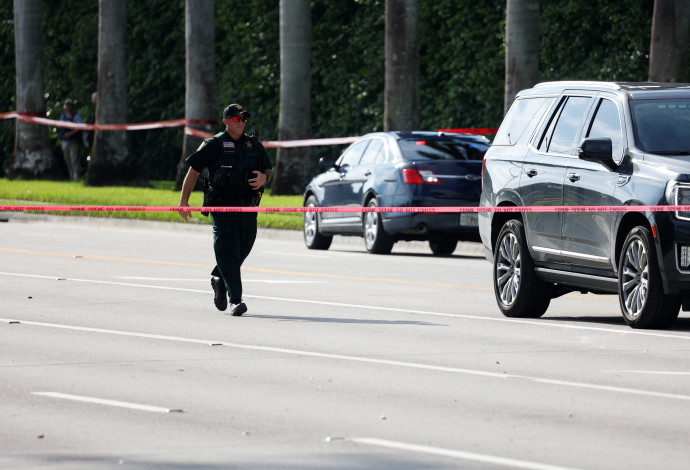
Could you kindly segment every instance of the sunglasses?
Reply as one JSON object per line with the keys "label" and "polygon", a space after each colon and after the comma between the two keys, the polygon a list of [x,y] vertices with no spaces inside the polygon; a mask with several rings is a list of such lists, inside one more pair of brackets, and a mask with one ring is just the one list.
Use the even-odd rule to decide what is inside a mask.
{"label": "sunglasses", "polygon": [[233,117],[227,118],[229,119],[236,123],[242,122],[246,123],[248,120],[249,119],[243,116],[235,116]]}

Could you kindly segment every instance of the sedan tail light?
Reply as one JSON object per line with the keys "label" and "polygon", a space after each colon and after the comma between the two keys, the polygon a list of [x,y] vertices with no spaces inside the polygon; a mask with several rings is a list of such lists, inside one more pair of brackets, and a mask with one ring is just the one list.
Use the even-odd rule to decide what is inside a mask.
{"label": "sedan tail light", "polygon": [[403,170],[403,178],[405,184],[441,184],[440,178],[438,178],[432,170],[426,169],[420,169],[408,168]]}

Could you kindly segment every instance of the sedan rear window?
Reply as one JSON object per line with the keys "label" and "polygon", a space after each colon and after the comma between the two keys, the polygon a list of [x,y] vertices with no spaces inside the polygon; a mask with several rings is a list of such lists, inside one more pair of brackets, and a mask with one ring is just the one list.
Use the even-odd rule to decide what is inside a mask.
{"label": "sedan rear window", "polygon": [[482,160],[484,155],[490,146],[488,142],[485,143],[480,140],[470,140],[466,141],[452,140],[429,140],[422,138],[415,140],[403,140],[399,141],[400,150],[407,161],[444,160]]}

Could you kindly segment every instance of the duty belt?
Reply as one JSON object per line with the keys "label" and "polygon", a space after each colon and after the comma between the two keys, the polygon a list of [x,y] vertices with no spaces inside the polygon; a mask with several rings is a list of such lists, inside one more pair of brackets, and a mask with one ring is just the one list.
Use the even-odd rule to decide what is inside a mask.
{"label": "duty belt", "polygon": [[249,207],[258,206],[260,202],[261,196],[257,194],[253,194],[245,197],[229,197],[221,196],[218,201],[216,205],[218,206],[241,207]]}
{"label": "duty belt", "polygon": [[252,195],[247,197],[220,197],[218,203],[222,206],[236,207],[243,206],[251,206],[251,204],[253,199]]}

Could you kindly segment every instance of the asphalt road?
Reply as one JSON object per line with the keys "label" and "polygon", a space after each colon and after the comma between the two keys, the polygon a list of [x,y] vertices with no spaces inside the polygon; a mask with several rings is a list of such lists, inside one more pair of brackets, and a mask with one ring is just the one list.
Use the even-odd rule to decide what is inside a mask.
{"label": "asphalt road", "polygon": [[297,232],[262,231],[244,267],[246,314],[239,318],[221,314],[213,306],[209,275],[213,262],[210,228],[179,224],[0,214],[11,220],[0,225],[0,468],[273,469],[687,469],[690,461],[690,315],[683,312],[674,330],[636,332],[623,324],[615,297],[573,294],[554,300],[545,317],[533,321],[502,318],[491,289],[491,267],[477,244],[464,244],[451,258],[434,258],[424,243],[397,244],[391,256],[366,255],[361,238],[337,239],[329,252],[308,251]]}

